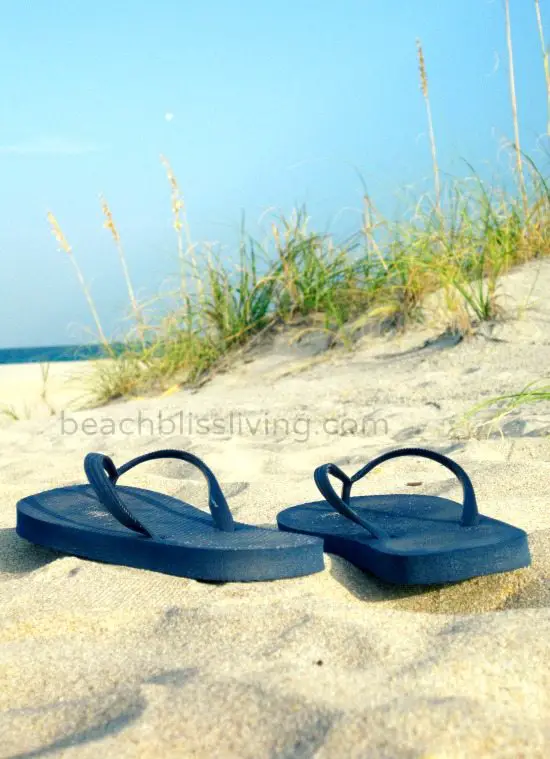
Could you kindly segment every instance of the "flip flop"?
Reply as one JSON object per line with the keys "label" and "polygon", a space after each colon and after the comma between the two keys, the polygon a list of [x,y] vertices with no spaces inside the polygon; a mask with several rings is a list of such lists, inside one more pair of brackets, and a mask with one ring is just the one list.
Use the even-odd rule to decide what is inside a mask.
{"label": "flip flop", "polygon": [[[314,479],[326,501],[306,503],[283,510],[276,519],[281,530],[315,536],[323,538],[325,551],[336,554],[388,582],[399,584],[440,584],[458,581],[477,576],[513,570],[531,564],[526,532],[520,529],[498,520],[479,514],[474,490],[469,476],[456,462],[437,452],[418,448],[405,448],[388,452],[376,458],[350,478],[334,464],[327,464],[316,469]],[[445,498],[423,495],[378,495],[350,497],[352,485],[385,461],[401,456],[417,456],[430,459],[445,466],[457,477],[463,488],[463,505]],[[343,483],[342,496],[337,494],[328,478],[330,473]]]}
{"label": "flip flop", "polygon": [[[320,571],[324,568],[322,540],[310,537],[284,534],[279,531],[235,522],[219,484],[211,470],[195,455],[178,450],[161,450],[137,457],[117,469],[110,457],[96,453],[88,453],[83,465],[90,484],[53,489],[24,498],[17,505],[17,534],[31,542],[70,554],[106,562],[147,569],[185,577],[213,581],[252,581],[296,577]],[[176,498],[140,488],[116,485],[119,477],[140,463],[161,458],[175,458],[190,463],[199,469],[207,480],[210,515]]]}

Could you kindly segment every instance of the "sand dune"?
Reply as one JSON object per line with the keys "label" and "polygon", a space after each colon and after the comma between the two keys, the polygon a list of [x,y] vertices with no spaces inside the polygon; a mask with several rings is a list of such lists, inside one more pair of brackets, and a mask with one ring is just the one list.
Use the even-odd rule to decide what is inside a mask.
{"label": "sand dune", "polygon": [[[2,420],[0,539],[0,757],[248,757],[385,758],[548,757],[550,746],[550,405],[527,406],[505,421],[502,436],[487,440],[459,422],[464,412],[483,399],[515,390],[547,373],[550,366],[550,264],[546,260],[514,272],[505,281],[507,320],[457,345],[439,339],[436,328],[415,329],[402,337],[365,338],[354,354],[332,352],[311,358],[280,342],[228,374],[218,376],[198,392],[182,391],[164,398],[117,403],[103,409],[76,411],[77,386],[67,395],[68,364],[59,369],[48,398],[55,416],[40,405],[40,373],[38,367],[1,367],[0,394],[3,403],[31,407],[30,419]],[[325,571],[311,577],[268,583],[214,585],[68,557],[27,544],[15,535],[15,504],[20,497],[51,487],[83,481],[82,456],[92,449],[110,454],[118,463],[155,447],[182,447],[204,457],[220,478],[238,520],[272,525],[280,508],[318,496],[311,474],[317,464],[333,461],[350,473],[384,449],[415,443],[450,453],[471,473],[482,511],[528,530],[534,564],[530,568],[437,588],[387,586],[339,558],[327,556]],[[423,483],[413,491],[458,496],[458,486],[446,470],[417,459],[392,462],[374,473],[361,492],[407,492],[411,481]],[[204,506],[205,490],[197,472],[176,462],[154,462],[128,474],[127,480]]]}

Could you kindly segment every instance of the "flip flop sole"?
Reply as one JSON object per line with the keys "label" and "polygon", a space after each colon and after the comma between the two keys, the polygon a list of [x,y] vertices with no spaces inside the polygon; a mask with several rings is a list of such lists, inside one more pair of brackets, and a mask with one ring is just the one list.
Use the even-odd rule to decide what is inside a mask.
{"label": "flip flop sole", "polygon": [[276,519],[281,530],[315,536],[323,539],[325,551],[338,555],[387,582],[408,585],[428,585],[455,582],[478,576],[510,571],[530,565],[530,557],[527,534],[523,530],[482,515],[477,525],[465,528],[459,522],[460,505],[442,497],[394,495],[389,496],[370,496],[351,498],[350,505],[360,517],[383,530],[390,537],[382,539],[374,538],[363,528],[334,511],[325,501],[309,503],[289,508],[281,512]]}
{"label": "flip flop sole", "polygon": [[322,571],[324,567],[322,542],[314,538],[296,535],[290,536],[273,529],[259,528],[235,522],[235,532],[223,532],[215,528],[208,514],[175,498],[138,488],[118,487],[135,514],[157,524],[160,538],[151,538],[133,532],[118,523],[100,504],[89,486],[73,486],[44,492],[21,500],[17,505],[17,534],[28,541],[65,553],[99,561],[162,572],[167,574],[215,582],[237,581],[242,582],[291,578]]}

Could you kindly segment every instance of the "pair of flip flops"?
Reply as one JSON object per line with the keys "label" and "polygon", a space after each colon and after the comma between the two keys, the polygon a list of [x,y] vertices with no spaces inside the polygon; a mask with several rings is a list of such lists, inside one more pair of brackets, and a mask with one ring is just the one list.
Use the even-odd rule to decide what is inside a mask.
{"label": "pair of flip flops", "polygon": [[[463,580],[475,576],[513,570],[530,564],[527,536],[524,530],[479,514],[474,490],[469,476],[456,462],[438,452],[417,448],[405,448],[388,452],[371,461],[351,478],[333,463],[316,468],[314,479],[325,500],[286,508],[277,516],[278,529],[261,528],[234,521],[220,485],[210,468],[194,454],[178,450],[161,450],[137,457],[117,469],[110,457],[92,452],[85,457],[84,468],[89,484],[54,489],[24,498],[17,505],[17,534],[31,542],[77,556],[209,581],[257,581],[302,576],[323,570],[323,550],[338,555],[385,581],[401,584],[439,584]],[[426,495],[377,495],[351,497],[352,486],[385,461],[402,456],[420,456],[439,463],[451,471],[462,485],[463,503]],[[140,488],[117,485],[120,476],[141,463],[160,458],[175,458],[194,465],[207,478],[210,515],[176,498]],[[341,495],[334,489],[329,474],[342,481]]]}

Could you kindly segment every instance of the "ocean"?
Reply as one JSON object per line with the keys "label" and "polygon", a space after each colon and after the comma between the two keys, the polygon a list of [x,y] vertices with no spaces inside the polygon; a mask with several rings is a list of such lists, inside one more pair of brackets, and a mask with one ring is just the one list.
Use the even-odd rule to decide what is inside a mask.
{"label": "ocean", "polygon": [[[81,346],[70,345],[56,346],[47,346],[24,348],[0,348],[0,365],[7,364],[38,363],[53,362],[78,361],[105,358],[106,354],[105,348],[101,345],[90,344]],[[117,346],[112,346],[115,351],[117,351]]]}

